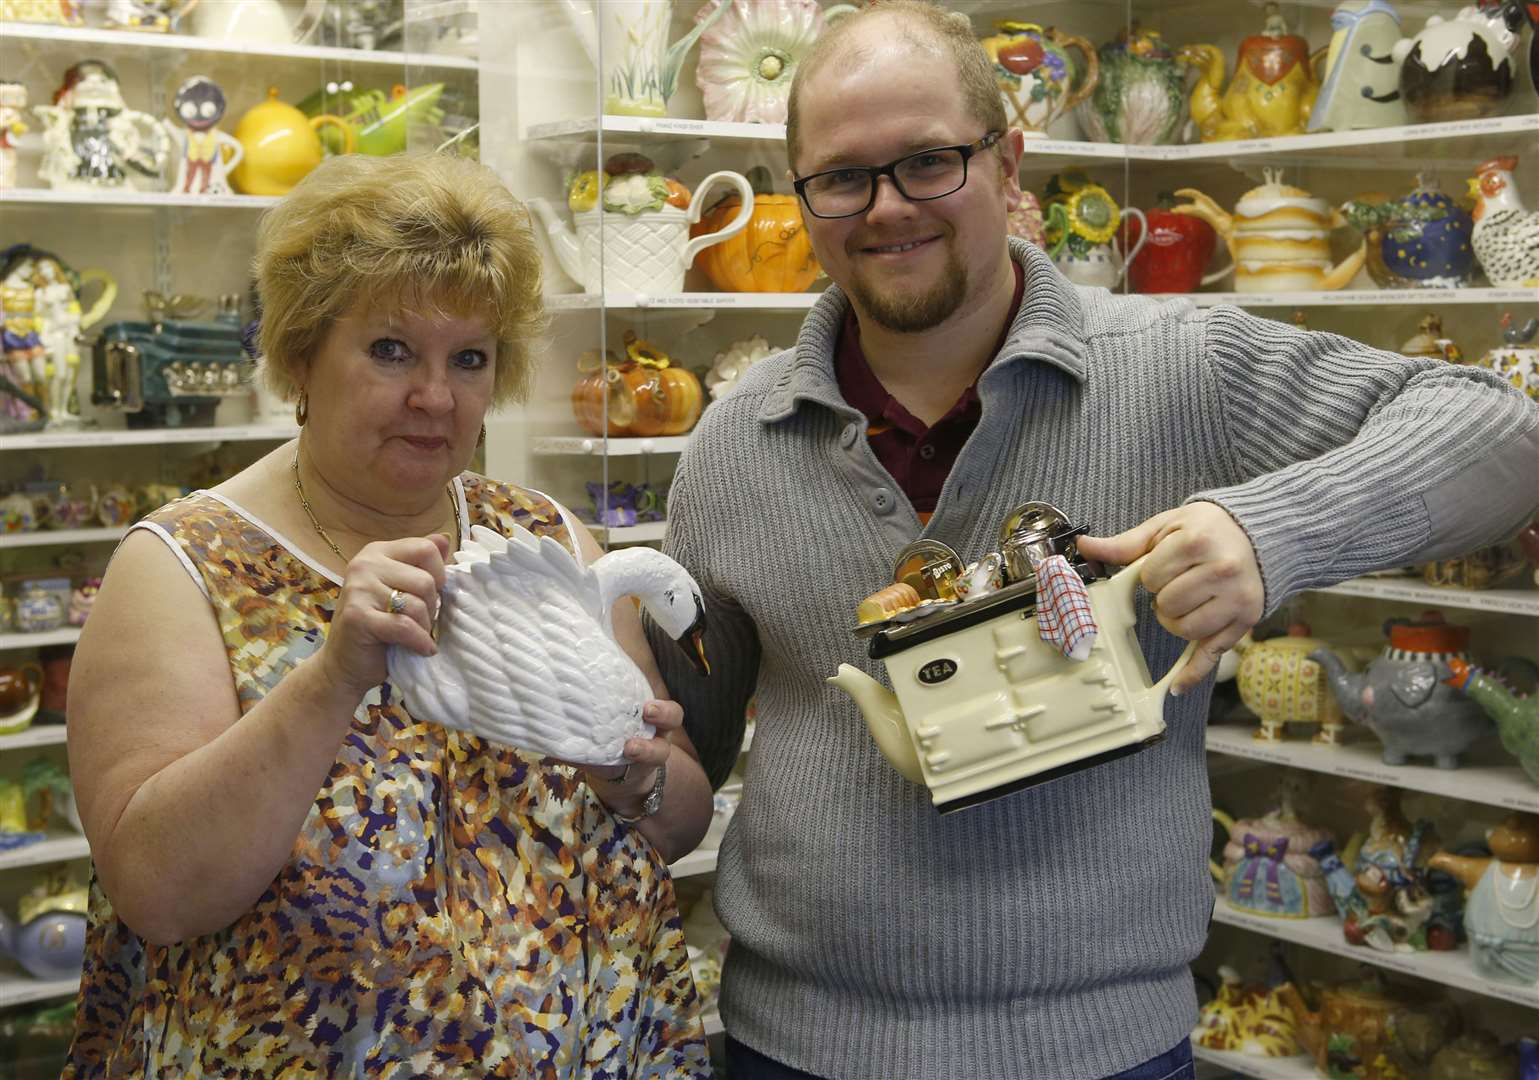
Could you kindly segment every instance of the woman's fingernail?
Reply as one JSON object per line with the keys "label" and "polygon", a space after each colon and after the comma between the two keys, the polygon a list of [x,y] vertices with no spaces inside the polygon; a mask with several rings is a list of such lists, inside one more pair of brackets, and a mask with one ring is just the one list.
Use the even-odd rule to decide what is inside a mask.
{"label": "woman's fingernail", "polygon": [[649,704],[644,707],[644,717],[647,719],[655,719],[658,714],[659,710],[658,706],[654,704]]}

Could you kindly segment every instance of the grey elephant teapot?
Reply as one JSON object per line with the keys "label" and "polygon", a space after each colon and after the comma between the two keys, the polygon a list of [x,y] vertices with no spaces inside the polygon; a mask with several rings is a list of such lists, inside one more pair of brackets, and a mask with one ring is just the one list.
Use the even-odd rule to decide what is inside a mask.
{"label": "grey elephant teapot", "polygon": [[1444,682],[1452,676],[1451,659],[1468,660],[1469,628],[1448,623],[1439,611],[1426,611],[1419,620],[1391,619],[1384,623],[1388,641],[1382,653],[1360,674],[1352,673],[1342,659],[1329,649],[1318,649],[1309,655],[1325,669],[1331,687],[1347,717],[1372,729],[1383,744],[1383,761],[1390,765],[1405,765],[1411,756],[1430,756],[1439,768],[1457,768],[1460,755],[1477,740],[1493,731],[1492,722],[1472,703]]}

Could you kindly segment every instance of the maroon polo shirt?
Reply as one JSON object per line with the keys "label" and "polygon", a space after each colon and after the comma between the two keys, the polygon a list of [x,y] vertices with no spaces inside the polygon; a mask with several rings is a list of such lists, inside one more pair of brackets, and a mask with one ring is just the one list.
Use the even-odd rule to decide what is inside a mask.
{"label": "maroon polo shirt", "polygon": [[[845,401],[867,417],[867,438],[876,456],[912,504],[922,524],[927,524],[932,516],[946,478],[982,414],[975,379],[946,414],[928,429],[888,392],[871,369],[862,348],[854,308],[848,310],[836,344],[835,361],[836,378]],[[1004,344],[1020,306],[1024,290],[1024,273],[1020,264],[1013,264],[1015,279],[1014,294],[1005,327],[992,352],[996,355]]]}

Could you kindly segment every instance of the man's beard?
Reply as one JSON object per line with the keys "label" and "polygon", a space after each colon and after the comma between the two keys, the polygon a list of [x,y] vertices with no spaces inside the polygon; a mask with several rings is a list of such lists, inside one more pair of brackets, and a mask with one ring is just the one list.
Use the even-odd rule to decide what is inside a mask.
{"label": "man's beard", "polygon": [[898,295],[876,288],[857,270],[851,281],[850,290],[853,299],[880,326],[895,333],[918,333],[932,329],[946,321],[958,310],[967,293],[968,279],[967,270],[948,243],[948,258],[939,281],[929,290],[916,294],[910,293]]}

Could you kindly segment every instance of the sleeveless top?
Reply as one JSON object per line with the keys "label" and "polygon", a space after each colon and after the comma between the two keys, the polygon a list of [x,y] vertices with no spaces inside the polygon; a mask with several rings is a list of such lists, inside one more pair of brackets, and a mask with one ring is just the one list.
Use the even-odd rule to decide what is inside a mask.
{"label": "sleeveless top", "polygon": [[[148,945],[117,919],[93,872],[87,941],[74,1037],[63,1077],[514,1077],[550,1080],[698,1078],[711,1074],[670,873],[647,839],[614,819],[572,767],[413,719],[387,682],[368,693],[281,871],[249,912],[219,932],[166,946]],[[220,625],[243,714],[324,641],[341,586],[283,539],[220,495],[200,491],[155,512],[139,524],[166,539],[209,598]],[[577,549],[559,508],[539,494],[465,473],[456,483],[461,519],[506,533],[512,522]]]}

